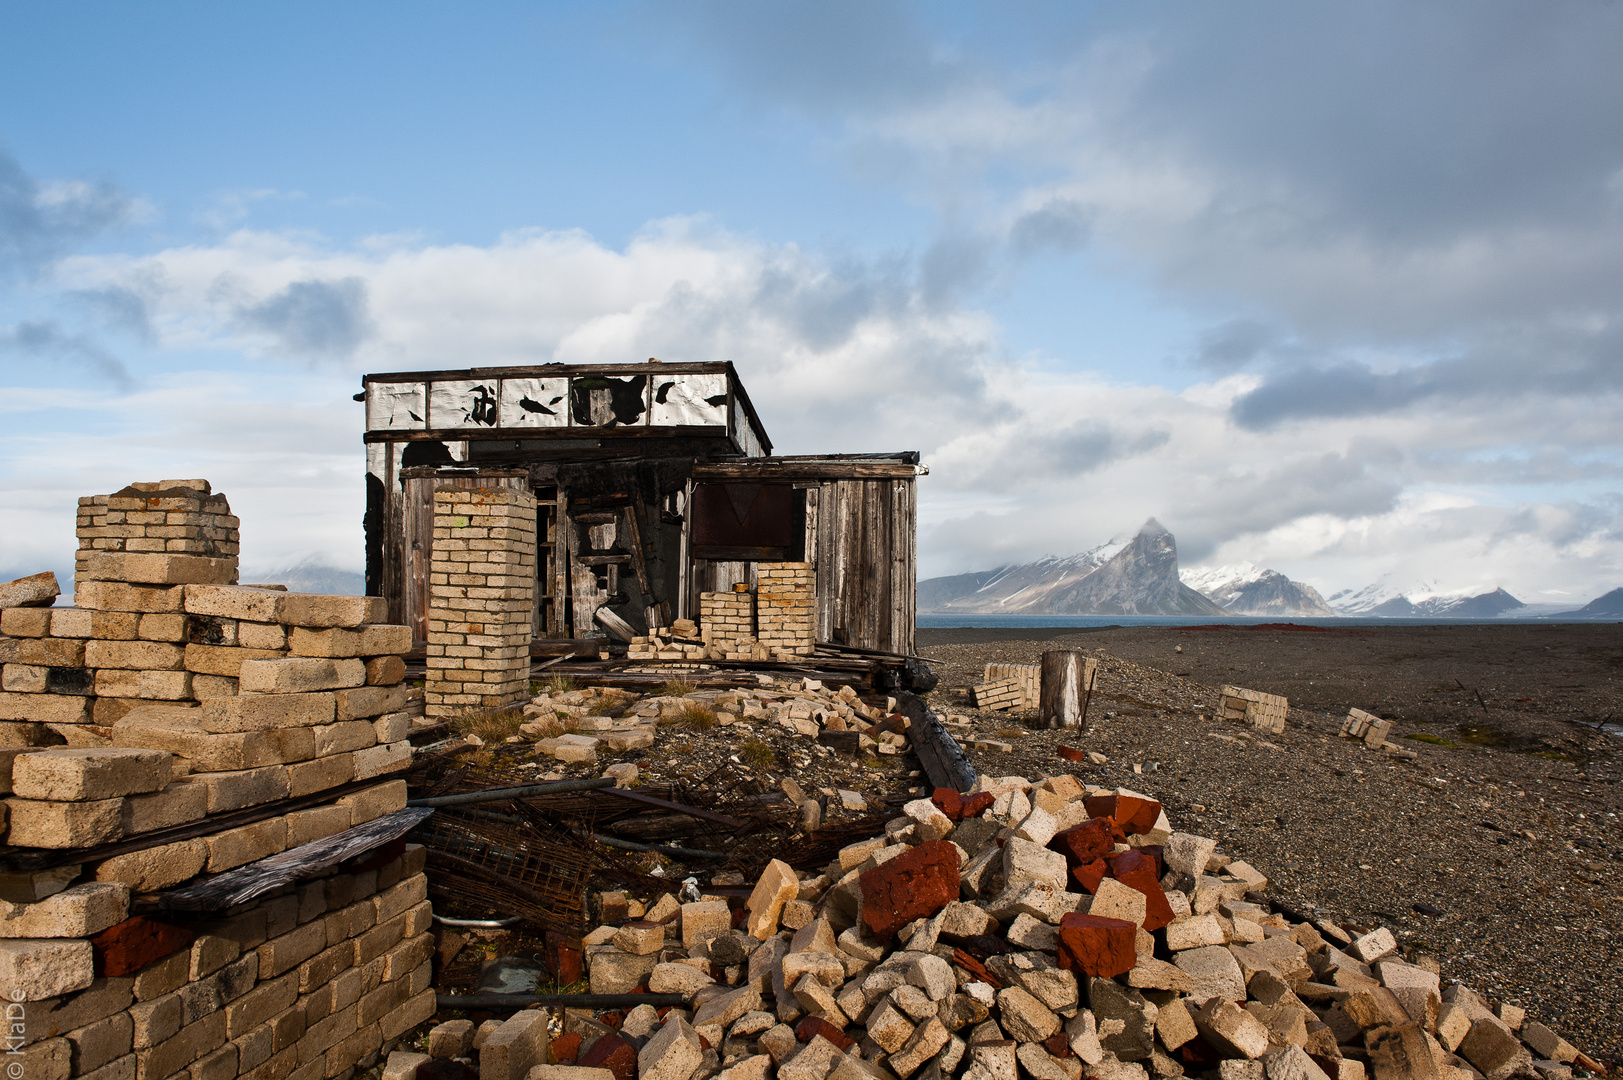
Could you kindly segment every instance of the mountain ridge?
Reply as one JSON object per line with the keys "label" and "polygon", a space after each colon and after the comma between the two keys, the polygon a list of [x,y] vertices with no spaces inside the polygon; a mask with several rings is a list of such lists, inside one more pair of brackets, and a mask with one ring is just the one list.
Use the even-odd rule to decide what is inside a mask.
{"label": "mountain ridge", "polygon": [[1000,567],[995,570],[926,580],[919,583],[919,611],[929,613],[1022,614],[1223,615],[1228,612],[1179,580],[1175,537],[1152,517],[1128,540],[1118,538],[1077,555],[1062,558],[1049,556],[1032,563]]}

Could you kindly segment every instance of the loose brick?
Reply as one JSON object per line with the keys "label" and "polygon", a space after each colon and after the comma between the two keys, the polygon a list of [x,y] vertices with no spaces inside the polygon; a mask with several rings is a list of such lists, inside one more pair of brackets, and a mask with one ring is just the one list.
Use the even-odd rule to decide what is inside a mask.
{"label": "loose brick", "polygon": [[211,815],[288,798],[290,791],[289,773],[284,766],[273,765],[254,769],[225,772],[195,773],[182,778],[180,782],[199,786],[206,792],[207,810]]}
{"label": "loose brick", "polygon": [[0,938],[82,938],[97,934],[124,920],[127,916],[130,892],[126,885],[107,882],[86,882],[33,903],[0,906]]}
{"label": "loose brick", "polygon": [[295,694],[364,686],[365,676],[364,664],[358,660],[329,660],[295,657],[281,659],[249,661],[243,664],[238,678],[242,693]]}
{"label": "loose brick", "polygon": [[153,892],[180,884],[199,874],[207,861],[208,846],[202,839],[190,839],[115,856],[96,865],[95,874],[97,881],[121,882],[136,892]]}
{"label": "loose brick", "polygon": [[283,817],[276,817],[221,832],[205,839],[209,852],[207,868],[211,873],[229,869],[286,850],[286,826]]}
{"label": "loose brick", "polygon": [[311,727],[332,722],[335,714],[335,697],[329,692],[256,694],[245,692],[234,697],[215,699],[202,702],[199,721],[204,730],[213,733],[269,730],[287,727]]}
{"label": "loose brick", "polygon": [[37,801],[12,798],[6,800],[9,816],[8,842],[16,846],[60,849],[89,847],[117,839],[122,835],[122,798],[80,802]]}
{"label": "loose brick", "polygon": [[122,827],[125,835],[134,835],[202,819],[209,811],[207,790],[201,785],[176,781],[150,794],[132,795],[124,799],[122,810]]}

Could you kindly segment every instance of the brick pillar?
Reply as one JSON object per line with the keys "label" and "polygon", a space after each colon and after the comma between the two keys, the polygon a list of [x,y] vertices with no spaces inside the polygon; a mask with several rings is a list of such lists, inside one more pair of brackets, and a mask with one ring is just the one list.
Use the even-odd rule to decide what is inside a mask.
{"label": "brick pillar", "polygon": [[758,642],[769,649],[773,657],[807,655],[814,651],[815,599],[815,572],[812,562],[761,562],[756,564]]}
{"label": "brick pillar", "polygon": [[426,716],[443,717],[468,708],[494,708],[517,702],[528,695],[533,598],[536,574],[536,505],[533,493],[505,488],[462,488],[446,486],[434,491],[435,513],[427,624]]}

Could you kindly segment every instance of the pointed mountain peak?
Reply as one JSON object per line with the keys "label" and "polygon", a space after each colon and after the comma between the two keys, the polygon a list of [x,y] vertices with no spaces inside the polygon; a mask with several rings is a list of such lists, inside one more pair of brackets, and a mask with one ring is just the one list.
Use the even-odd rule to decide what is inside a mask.
{"label": "pointed mountain peak", "polygon": [[1157,519],[1150,517],[1138,531],[1138,535],[1151,536],[1169,535],[1169,530],[1159,523]]}

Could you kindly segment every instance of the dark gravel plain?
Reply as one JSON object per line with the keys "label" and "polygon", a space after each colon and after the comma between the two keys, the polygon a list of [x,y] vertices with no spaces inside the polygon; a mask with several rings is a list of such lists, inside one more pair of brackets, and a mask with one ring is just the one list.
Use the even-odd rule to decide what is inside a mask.
{"label": "dark gravel plain", "polygon": [[[1599,1060],[1623,1060],[1623,845],[1622,738],[1601,728],[1623,713],[1623,625],[1549,625],[1321,628],[1261,626],[919,631],[918,651],[936,660],[943,681],[929,699],[937,712],[968,715],[977,732],[1013,745],[1013,751],[971,750],[981,772],[1032,777],[1071,770],[1087,782],[1136,789],[1162,800],[1175,828],[1216,837],[1224,851],[1268,873],[1275,900],[1356,928],[1387,924],[1411,953],[1434,956],[1446,977],[1519,1005]],[[1009,713],[975,713],[964,694],[988,662],[1032,662],[1052,648],[1076,648],[1103,661],[1086,733],[1033,731]],[[1224,682],[1288,696],[1292,706],[1286,732],[1267,736],[1213,718]],[[1349,705],[1397,720],[1392,740],[1419,754],[1414,762],[1397,759],[1337,737]],[[1060,744],[1104,753],[1107,765],[1069,765],[1056,756]]]}

